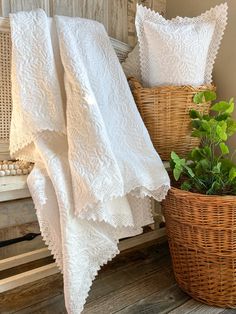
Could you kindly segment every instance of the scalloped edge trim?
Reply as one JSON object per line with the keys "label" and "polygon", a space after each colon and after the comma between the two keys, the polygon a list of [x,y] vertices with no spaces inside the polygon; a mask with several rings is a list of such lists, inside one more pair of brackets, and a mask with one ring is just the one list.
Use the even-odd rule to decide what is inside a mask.
{"label": "scalloped edge trim", "polygon": [[[89,212],[92,207],[95,206],[95,209],[93,208],[94,211],[97,211],[97,205],[98,207],[102,206],[100,200],[99,202],[91,204],[86,208],[84,208],[79,212],[75,212],[75,215],[80,218],[89,221],[100,222],[104,222],[110,225],[115,228],[131,227],[131,228],[135,227],[134,224],[126,223],[124,221],[120,224],[115,223],[115,220],[111,220],[106,218],[104,215],[100,216],[94,216],[94,215],[93,211],[92,213]],[[151,199],[148,195],[148,203],[146,220],[150,221],[148,222],[153,224],[154,220],[153,221],[152,206]],[[168,186],[167,192],[165,191],[161,194],[160,192],[160,199],[163,200],[167,194],[167,193],[170,188],[170,186]],[[138,199],[142,198],[140,197],[132,194],[132,190],[131,192],[127,192],[123,197],[127,196],[127,194],[130,194]],[[113,196],[115,197],[111,197],[110,201],[114,200],[117,197]],[[164,189],[165,185],[163,185],[158,189]]]}
{"label": "scalloped edge trim", "polygon": [[114,249],[109,251],[106,258],[102,257],[101,259],[97,260],[97,267],[92,271],[90,268],[90,280],[86,279],[87,282],[91,281],[90,282],[87,286],[87,290],[84,294],[82,291],[81,295],[82,293],[81,300],[82,298],[82,303],[81,307],[71,308],[70,309],[76,314],[76,313],[80,313],[83,311],[86,300],[88,298],[90,289],[91,289],[92,284],[102,267],[112,260],[114,257],[120,253],[118,246],[119,240],[117,239],[113,239],[114,246],[116,246]]}
{"label": "scalloped edge trim", "polygon": [[56,264],[62,274],[63,274],[63,265],[62,252],[58,249],[58,245],[53,234],[50,230],[50,225],[42,218],[41,214],[42,208],[41,210],[40,206],[35,206],[36,208],[36,213],[38,220],[41,234],[42,238],[45,243],[45,244],[51,252],[55,261]]}
{"label": "scalloped edge trim", "polygon": [[116,228],[119,227],[132,227],[134,226],[130,224],[126,224],[118,225],[112,222],[111,220],[105,219],[105,217],[94,217],[89,212],[92,207],[95,211],[100,208],[102,203],[114,200],[115,198],[124,197],[129,194],[137,198],[153,197],[156,200],[160,202],[161,201],[165,198],[170,188],[170,182],[169,181],[165,182],[164,181],[161,185],[149,186],[145,185],[147,184],[139,185],[133,185],[128,188],[124,193],[120,194],[114,194],[110,195],[107,199],[99,200],[95,202],[91,203],[87,202],[83,208],[79,211],[74,212],[76,213],[74,214],[82,219],[84,219],[102,222],[103,221],[107,223]]}
{"label": "scalloped edge trim", "polygon": [[11,157],[14,158],[21,160],[35,163],[41,160],[33,160],[32,156],[27,155],[22,152],[25,148],[26,150],[28,145],[34,144],[35,141],[41,136],[43,132],[50,132],[57,133],[59,137],[60,136],[64,136],[68,134],[67,133],[66,130],[57,129],[55,128],[51,128],[47,127],[47,128],[36,129],[34,133],[30,136],[27,135],[29,134],[22,135],[21,140],[16,144],[10,137],[10,147],[9,145],[10,153]]}

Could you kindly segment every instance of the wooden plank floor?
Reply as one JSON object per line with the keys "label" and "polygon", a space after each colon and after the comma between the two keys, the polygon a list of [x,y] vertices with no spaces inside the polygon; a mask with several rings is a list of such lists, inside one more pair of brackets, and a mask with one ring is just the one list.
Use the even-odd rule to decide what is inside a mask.
{"label": "wooden plank floor", "polygon": [[[228,310],[207,306],[193,300],[178,288],[174,278],[171,266],[171,262],[167,244],[165,244],[127,253],[122,253],[102,269],[94,282],[87,301],[83,314],[110,314],[114,313],[123,314],[161,314],[165,313],[178,314],[196,313],[201,314],[231,314],[236,313],[236,309]],[[66,314],[63,296],[63,286],[61,274],[57,274],[31,284],[0,294],[0,314],[12,313],[25,314]]]}

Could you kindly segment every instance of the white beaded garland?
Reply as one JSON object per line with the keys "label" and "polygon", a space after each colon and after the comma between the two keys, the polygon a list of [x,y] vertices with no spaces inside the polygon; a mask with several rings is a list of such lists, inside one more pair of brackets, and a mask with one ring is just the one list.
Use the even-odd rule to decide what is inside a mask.
{"label": "white beaded garland", "polygon": [[29,174],[33,167],[33,164],[28,162],[20,161],[11,161],[3,160],[5,161],[0,161],[0,177],[12,175],[12,176],[19,175],[25,175]]}
{"label": "white beaded garland", "polygon": [[28,174],[28,172],[29,174],[28,169],[23,169],[22,172],[23,170],[23,174]]}
{"label": "white beaded garland", "polygon": [[21,175],[23,171],[21,170],[23,169],[16,169],[16,173],[17,175]]}

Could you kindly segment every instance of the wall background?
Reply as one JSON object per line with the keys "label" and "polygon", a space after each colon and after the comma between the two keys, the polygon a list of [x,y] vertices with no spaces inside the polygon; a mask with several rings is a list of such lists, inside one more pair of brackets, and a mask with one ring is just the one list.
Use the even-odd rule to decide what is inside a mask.
{"label": "wall background", "polygon": [[117,39],[134,46],[136,41],[135,34],[134,20],[136,9],[136,4],[141,3],[163,14],[165,13],[166,5],[166,0],[0,0],[0,16],[8,16],[9,13],[24,10],[29,10],[37,8],[43,8],[50,17],[56,14],[61,15],[74,16],[78,16],[97,20],[103,23],[107,30],[110,36]]}
{"label": "wall background", "polygon": [[[220,99],[229,99],[230,97],[234,97],[236,103],[236,0],[203,0],[199,1],[195,0],[167,0],[167,10],[166,14],[169,19],[178,15],[181,16],[196,16],[216,5],[222,3],[227,2],[229,7],[228,12],[228,23],[221,45],[219,52],[217,56],[213,74],[214,83],[216,84],[218,97]],[[236,136],[230,140],[230,145],[232,149],[236,149]],[[236,111],[234,114],[236,119]]]}

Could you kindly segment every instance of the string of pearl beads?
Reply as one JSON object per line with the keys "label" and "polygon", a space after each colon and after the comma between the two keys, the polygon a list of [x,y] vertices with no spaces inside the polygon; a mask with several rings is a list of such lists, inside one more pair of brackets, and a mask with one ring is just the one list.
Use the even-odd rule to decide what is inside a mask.
{"label": "string of pearl beads", "polygon": [[0,177],[6,176],[25,175],[29,174],[33,167],[33,164],[29,162],[19,161],[3,160],[5,161],[0,161]]}

